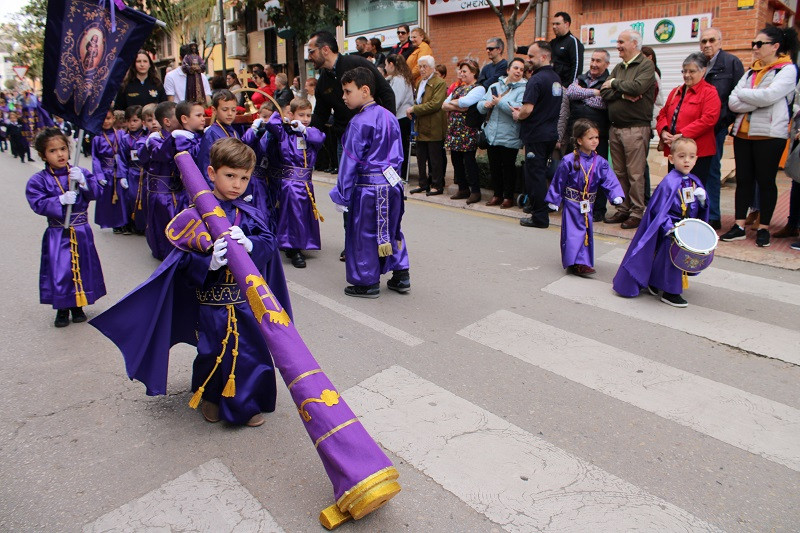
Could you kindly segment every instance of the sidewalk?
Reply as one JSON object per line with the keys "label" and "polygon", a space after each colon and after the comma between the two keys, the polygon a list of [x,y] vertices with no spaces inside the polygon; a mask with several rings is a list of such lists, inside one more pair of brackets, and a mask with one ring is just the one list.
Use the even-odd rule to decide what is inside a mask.
{"label": "sidewalk", "polygon": [[[770,248],[760,248],[755,245],[755,230],[747,227],[748,239],[731,242],[720,242],[715,252],[715,256],[761,264],[791,270],[800,270],[800,252],[790,249],[790,244],[800,239],[772,239]],[[453,184],[452,165],[448,164],[446,179],[447,186],[444,195],[428,197],[423,194],[408,195],[408,201],[426,202],[501,216],[519,219],[526,217],[521,208],[501,209],[497,207],[488,207],[483,204],[492,197],[492,190],[482,189],[483,198],[481,202],[467,206],[463,200],[450,200],[449,196],[457,192],[457,187]],[[718,231],[720,235],[729,229],[734,222],[734,200],[735,184],[725,178],[734,168],[732,149],[727,145],[722,164],[723,183],[720,198],[722,217],[722,230]],[[786,224],[788,214],[791,180],[780,170],[777,179],[779,197],[770,227],[770,233],[776,232]],[[667,171],[666,159],[661,152],[651,149],[649,159],[652,189],[656,187]],[[631,240],[636,230],[622,230],[619,225],[611,225],[600,222],[594,224],[594,234]],[[314,172],[314,180],[325,183],[334,184],[336,180],[336,175],[320,172]],[[412,156],[408,189],[416,186],[417,174],[416,159]],[[561,226],[561,213],[551,213],[550,218],[551,225]],[[533,229],[520,227],[520,231],[536,231]],[[609,212],[613,213],[613,206],[609,206]]]}

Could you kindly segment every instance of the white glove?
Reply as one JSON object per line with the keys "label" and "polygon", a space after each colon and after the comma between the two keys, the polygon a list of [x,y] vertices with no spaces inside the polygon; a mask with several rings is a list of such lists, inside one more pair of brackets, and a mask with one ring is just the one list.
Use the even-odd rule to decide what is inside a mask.
{"label": "white glove", "polygon": [[61,204],[64,205],[72,205],[76,203],[77,195],[77,191],[67,191],[58,197]]}
{"label": "white glove", "polygon": [[120,184],[123,188],[127,190],[129,188],[129,184],[127,179],[125,178],[121,178],[120,180]]}
{"label": "white glove", "polygon": [[108,184],[107,180],[103,179],[101,179],[97,181],[102,186],[104,186]]}
{"label": "white glove", "polygon": [[694,189],[694,197],[699,201],[701,205],[705,205],[705,204],[707,197],[707,193],[705,189],[699,187]]}
{"label": "white glove", "polygon": [[177,129],[178,130],[174,130],[171,134],[173,138],[183,137],[184,138],[190,140],[194,139],[195,134],[187,130]]}
{"label": "white glove", "polygon": [[214,271],[219,269],[227,264],[227,258],[225,257],[227,250],[227,241],[223,238],[219,238],[214,243],[211,260],[208,269]]}
{"label": "white glove", "polygon": [[248,195],[244,197],[243,196],[243,201],[250,203],[253,199],[253,195]]}
{"label": "white glove", "polygon": [[613,199],[611,203],[614,205],[619,205],[623,203],[623,197],[617,197]]}
{"label": "white glove", "polygon": [[150,147],[151,141],[153,139],[157,138],[161,138],[161,133],[159,132],[153,132],[148,136],[146,141],[145,143],[148,148]]}
{"label": "white glove", "polygon": [[348,207],[343,205],[338,204],[334,204],[335,208],[337,212],[342,213],[348,212]]}
{"label": "white glove", "polygon": [[240,227],[234,225],[229,228],[231,238],[236,241],[240,244],[244,246],[245,250],[249,253],[253,251],[253,244],[251,240],[247,237],[245,235]]}
{"label": "white glove", "polygon": [[255,130],[259,130],[258,129],[264,121],[262,118],[258,118],[254,120],[251,126],[251,129]]}
{"label": "white glove", "polygon": [[77,183],[79,186],[84,187],[86,186],[86,179],[81,169],[76,167],[72,167],[69,172],[69,181]]}
{"label": "white glove", "polygon": [[306,131],[306,127],[298,120],[294,120],[290,122],[291,129],[296,132],[302,134]]}
{"label": "white glove", "polygon": [[548,205],[549,209],[555,212],[556,212],[559,210],[559,206],[551,203],[548,203]]}

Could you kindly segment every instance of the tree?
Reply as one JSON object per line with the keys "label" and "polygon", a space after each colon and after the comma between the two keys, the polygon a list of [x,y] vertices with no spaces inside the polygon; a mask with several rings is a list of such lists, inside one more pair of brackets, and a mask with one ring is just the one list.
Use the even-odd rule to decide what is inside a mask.
{"label": "tree", "polygon": [[[499,18],[506,40],[506,47],[507,55],[509,60],[513,59],[516,50],[515,39],[515,33],[525,20],[534,6],[543,0],[530,0],[528,4],[520,14],[520,0],[514,0],[514,7],[510,17],[506,20],[504,12],[504,0],[498,0],[487,0],[490,7],[495,14]],[[495,6],[495,1],[499,4]]]}
{"label": "tree", "polygon": [[346,20],[346,14],[342,11],[335,8],[330,1],[322,0],[283,0],[282,4],[276,0],[248,0],[249,4],[260,10],[266,9],[267,17],[279,30],[279,35],[285,38],[290,38],[294,40],[301,87],[304,95],[306,75],[305,70],[304,46],[312,34],[319,30],[340,25]]}
{"label": "tree", "polygon": [[42,77],[44,35],[47,15],[47,0],[31,0],[28,4],[23,7],[21,11],[12,16],[13,23],[11,27],[11,38],[14,42],[13,52],[11,57],[16,65],[29,65],[28,76],[35,80]]}

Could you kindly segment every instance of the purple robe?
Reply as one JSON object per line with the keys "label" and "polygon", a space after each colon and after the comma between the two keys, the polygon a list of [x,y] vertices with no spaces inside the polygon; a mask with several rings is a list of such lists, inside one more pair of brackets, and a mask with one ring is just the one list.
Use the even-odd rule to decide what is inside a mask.
{"label": "purple robe", "polygon": [[77,188],[78,195],[70,217],[72,231],[65,229],[63,225],[67,207],[61,204],[58,197],[69,188],[67,167],[55,171],[55,176],[47,169],[34,174],[29,180],[26,187],[26,196],[31,207],[35,213],[47,217],[48,226],[43,237],[39,279],[41,304],[50,304],[56,309],[65,309],[77,306],[75,281],[73,275],[70,237],[73,232],[76,238],[80,279],[87,303],[91,304],[106,294],[103,275],[87,213],[89,202],[98,196],[100,189],[93,175],[87,169],[81,169],[87,181],[87,189]]}
{"label": "purple robe", "polygon": [[672,169],[663,179],[655,190],[648,204],[642,220],[613,280],[613,287],[616,292],[625,297],[636,297],[640,290],[650,285],[669,293],[678,294],[682,292],[682,271],[673,265],[670,258],[669,249],[673,239],[666,233],[673,228],[675,223],[684,218],[698,218],[707,222],[708,218],[708,200],[703,207],[698,200],[686,204],[686,215],[682,214],[681,199],[682,187],[702,188],[702,183],[693,175],[684,176]]}
{"label": "purple robe", "polygon": [[173,158],[175,154],[175,146],[171,136],[165,138],[162,134],[143,143],[139,151],[140,162],[145,166],[147,181],[147,226],[145,232],[146,239],[152,254],[156,259],[163,260],[173,250],[164,232],[167,225],[174,216],[187,205],[184,191]]}
{"label": "purple robe", "polygon": [[120,144],[120,158],[126,170],[126,175],[129,186],[125,193],[129,216],[136,230],[144,231],[146,227],[146,217],[145,213],[146,199],[146,185],[144,177],[144,170],[138,156],[138,151],[142,143],[146,140],[147,134],[146,130],[141,129],[135,132],[126,132],[121,135]]}
{"label": "purple robe", "polygon": [[[562,205],[561,245],[562,265],[564,269],[577,264],[593,267],[594,263],[593,238],[593,203],[598,188],[603,189],[609,199],[624,197],[623,191],[607,160],[595,154],[589,155],[579,152],[582,169],[574,170],[574,151],[563,158],[555,174],[545,200],[549,204]],[[581,202],[586,181],[584,170],[589,174],[589,183],[587,191],[589,211],[585,215],[581,213]]]}
{"label": "purple robe", "polygon": [[[270,160],[269,174],[270,180],[276,180],[280,187],[278,204],[277,239],[279,248],[286,249],[317,250],[321,248],[319,220],[320,216],[316,209],[313,186],[311,178],[318,151],[324,142],[325,136],[318,128],[308,127],[303,135],[290,134],[284,128],[280,114],[275,111],[267,123],[267,130],[277,145],[277,158]],[[306,145],[305,149],[297,147],[299,142]]]}
{"label": "purple robe", "polygon": [[242,141],[253,149],[256,155],[256,164],[246,191],[243,196],[245,198],[250,197],[249,201],[255,206],[270,223],[270,227],[274,233],[276,228],[277,214],[276,204],[278,196],[277,184],[270,184],[267,177],[268,160],[266,150],[271,138],[266,130],[266,126],[263,124],[257,131],[249,127],[242,137]]}
{"label": "purple robe", "polygon": [[119,181],[127,176],[127,170],[121,160],[120,155],[121,141],[123,132],[110,129],[103,132],[92,139],[92,168],[97,180],[105,180],[107,185],[101,186],[100,196],[96,199],[95,222],[102,228],[117,228],[126,225],[129,220],[126,194],[128,194]]}
{"label": "purple robe", "polygon": [[[347,220],[345,240],[346,280],[353,285],[369,286],[379,283],[380,275],[389,271],[409,269],[407,248],[401,228],[404,205],[402,180],[392,187],[382,172],[391,166],[399,175],[403,158],[403,152],[399,124],[395,116],[383,107],[370,103],[362,108],[350,121],[342,138],[343,153],[340,161],[337,185],[329,194],[334,203],[348,207],[350,215]],[[379,252],[389,248],[390,252]]]}
{"label": "purple robe", "polygon": [[200,170],[207,183],[213,188],[213,184],[209,180],[207,171],[210,159],[210,150],[212,145],[219,139],[231,137],[239,139],[240,136],[233,126],[227,126],[223,125],[216,120],[204,131],[200,144],[197,157],[195,159]]}
{"label": "purple robe", "polygon": [[[235,370],[236,394],[232,397],[220,396],[232,367],[232,336],[221,363],[206,386],[202,398],[220,405],[220,416],[233,424],[244,424],[256,413],[274,411],[276,393],[275,374],[271,357],[245,296],[227,277],[228,268],[209,271],[211,239],[201,241],[203,252],[196,250],[191,239],[177,233],[191,221],[202,219],[194,208],[179,213],[169,229],[176,247],[150,278],[108,310],[89,322],[113,341],[122,351],[128,376],[145,383],[147,395],[166,394],[168,360],[170,347],[180,342],[197,346],[198,354],[193,366],[192,390],[197,390],[211,373],[216,359],[222,351],[222,341],[226,336],[228,312],[225,303],[233,305],[237,323],[239,350]],[[254,207],[240,200],[221,203],[229,222],[240,226],[254,244],[250,256],[261,271],[277,299],[291,316],[289,297],[280,257],[272,234]],[[150,317],[145,320],[131,320],[131,317]]]}

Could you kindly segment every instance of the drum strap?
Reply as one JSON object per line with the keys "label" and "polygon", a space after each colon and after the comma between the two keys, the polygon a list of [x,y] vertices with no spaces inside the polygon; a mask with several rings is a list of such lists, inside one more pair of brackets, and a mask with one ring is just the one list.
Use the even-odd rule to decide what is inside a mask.
{"label": "drum strap", "polygon": [[[683,187],[681,187],[678,192],[681,204],[682,218],[686,218],[687,206],[685,200],[683,196]],[[689,287],[688,272],[682,271],[682,289],[688,289]],[[692,186],[693,191],[695,186],[690,181],[689,185]],[[682,179],[681,185],[683,185],[683,181]]]}

